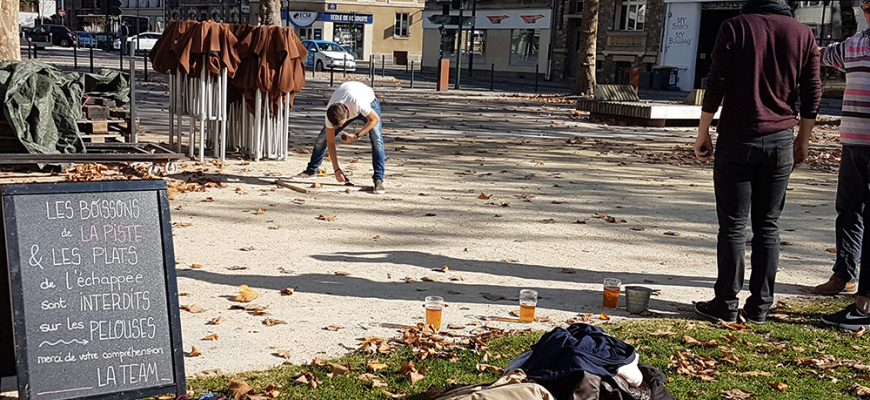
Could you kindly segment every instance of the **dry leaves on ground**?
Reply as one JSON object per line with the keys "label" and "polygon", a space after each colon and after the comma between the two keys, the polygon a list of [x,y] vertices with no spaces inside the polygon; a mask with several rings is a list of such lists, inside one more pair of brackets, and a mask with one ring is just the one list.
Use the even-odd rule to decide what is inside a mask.
{"label": "dry leaves on ground", "polygon": [[732,389],[728,391],[719,391],[726,400],[743,400],[755,396],[754,392],[748,390],[738,389]]}
{"label": "dry leaves on ground", "polygon": [[240,294],[236,296],[233,300],[239,302],[248,302],[252,301],[257,298],[258,298],[258,294],[252,289],[246,285],[239,285]]}
{"label": "dry leaves on ground", "polygon": [[203,354],[196,346],[192,346],[192,348],[190,352],[188,353],[188,357],[195,357],[199,356]]}
{"label": "dry leaves on ground", "polygon": [[861,398],[870,398],[870,387],[863,386],[857,383],[853,383],[848,389],[850,393]]}
{"label": "dry leaves on ground", "polygon": [[272,326],[280,324],[287,324],[287,322],[286,321],[269,318],[267,318],[263,320],[263,324],[267,326]]}
{"label": "dry leaves on ground", "polygon": [[315,219],[326,221],[330,221],[328,222],[335,221],[337,218],[337,216],[328,216],[321,214]]}
{"label": "dry leaves on ground", "polygon": [[230,380],[227,395],[235,399],[239,399],[251,392],[254,389],[244,381],[238,380]]}
{"label": "dry leaves on ground", "polygon": [[677,353],[671,356],[672,363],[667,367],[681,374],[691,376],[706,381],[716,381],[713,377],[719,373],[715,368],[720,362],[710,357],[693,353],[690,349],[685,351]]}
{"label": "dry leaves on ground", "polygon": [[225,319],[223,316],[219,316],[219,317],[214,318],[209,321],[208,324],[213,325],[218,325],[226,321],[226,317]]}
{"label": "dry leaves on ground", "polygon": [[789,386],[786,384],[782,382],[768,382],[768,385],[772,388],[780,392],[784,392]]}
{"label": "dry leaves on ground", "polygon": [[715,339],[707,340],[699,340],[687,335],[684,335],[683,339],[686,344],[690,346],[695,345],[707,347],[715,347],[719,344]]}
{"label": "dry leaves on ground", "polygon": [[600,212],[596,212],[595,215],[598,219],[601,219],[606,221],[610,223],[627,223],[626,219],[611,216]]}
{"label": "dry leaves on ground", "polygon": [[288,359],[291,357],[291,353],[290,350],[278,350],[275,354],[276,356],[281,358]]}
{"label": "dry leaves on ground", "polygon": [[281,293],[286,295],[290,295],[294,294],[295,290],[294,288],[286,288],[282,290],[281,289]]}
{"label": "dry leaves on ground", "polygon": [[181,305],[180,308],[191,313],[201,313],[206,311],[206,310],[195,304],[191,305]]}
{"label": "dry leaves on ground", "polygon": [[218,340],[218,335],[213,333],[203,338],[202,340]]}

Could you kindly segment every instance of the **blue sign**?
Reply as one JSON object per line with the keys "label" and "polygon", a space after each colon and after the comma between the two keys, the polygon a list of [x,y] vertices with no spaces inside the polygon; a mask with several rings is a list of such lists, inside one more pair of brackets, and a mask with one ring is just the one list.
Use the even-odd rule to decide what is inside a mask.
{"label": "blue sign", "polygon": [[328,5],[328,9],[331,10],[336,10],[337,8],[337,4],[335,3],[329,3]]}
{"label": "blue sign", "polygon": [[371,15],[356,14],[334,13],[324,13],[317,18],[323,21],[341,23],[346,23],[369,24],[373,23],[373,16]]}

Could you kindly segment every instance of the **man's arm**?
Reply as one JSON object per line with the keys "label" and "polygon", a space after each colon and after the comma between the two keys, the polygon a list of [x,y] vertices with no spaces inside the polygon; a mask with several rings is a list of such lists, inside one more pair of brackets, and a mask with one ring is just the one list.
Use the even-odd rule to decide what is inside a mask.
{"label": "man's arm", "polygon": [[328,153],[334,169],[336,179],[340,182],[346,182],[346,177],[343,172],[340,168],[337,158],[335,138],[335,129],[326,127],[327,145],[327,153]]}
{"label": "man's arm", "polygon": [[794,142],[794,164],[795,168],[803,164],[807,160],[808,154],[808,143],[811,136],[812,130],[815,124],[815,118],[800,118],[798,134],[797,135]]}
{"label": "man's arm", "polygon": [[713,118],[715,114],[711,112],[702,111],[698,129],[698,135],[694,147],[694,151],[697,159],[701,161],[709,161],[713,152],[713,146],[711,137],[709,131]]}
{"label": "man's arm", "polygon": [[380,118],[375,110],[371,110],[366,117],[368,121],[359,132],[358,135],[360,137],[367,133],[376,126],[380,122]]}

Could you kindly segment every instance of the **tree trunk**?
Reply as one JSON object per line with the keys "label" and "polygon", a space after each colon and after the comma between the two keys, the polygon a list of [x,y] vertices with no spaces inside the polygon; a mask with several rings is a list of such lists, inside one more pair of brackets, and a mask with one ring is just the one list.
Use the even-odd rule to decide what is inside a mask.
{"label": "tree trunk", "polygon": [[0,31],[0,61],[20,61],[20,36],[18,23],[19,11],[19,3],[16,1],[10,1],[0,1]]}
{"label": "tree trunk", "polygon": [[580,44],[578,52],[578,72],[574,87],[573,94],[588,97],[592,97],[596,83],[595,73],[596,73],[596,48],[598,21],[599,5],[599,0],[587,0],[583,2],[583,9],[581,25]]}
{"label": "tree trunk", "polygon": [[263,25],[271,25],[282,26],[281,13],[281,4],[280,0],[261,0],[260,5],[260,15]]}

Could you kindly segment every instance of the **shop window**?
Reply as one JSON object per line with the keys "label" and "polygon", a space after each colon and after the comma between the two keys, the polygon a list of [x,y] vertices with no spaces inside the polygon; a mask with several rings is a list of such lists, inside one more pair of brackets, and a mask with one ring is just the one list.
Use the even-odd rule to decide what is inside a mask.
{"label": "shop window", "polygon": [[299,35],[300,40],[313,40],[314,38],[314,29],[312,28],[299,28]]}
{"label": "shop window", "polygon": [[454,53],[455,48],[456,38],[457,31],[452,29],[442,29],[441,32],[441,40],[440,53],[441,57],[451,57]]}
{"label": "shop window", "polygon": [[569,14],[582,14],[584,1],[582,0],[569,0]]}
{"label": "shop window", "polygon": [[632,31],[639,31],[644,30],[645,24],[646,0],[622,0],[616,16],[617,20],[617,30]]}
{"label": "shop window", "polygon": [[396,13],[395,15],[394,36],[397,37],[407,38],[409,35],[409,23],[410,17],[408,13]]}
{"label": "shop window", "polygon": [[475,55],[485,55],[486,34],[486,30],[475,30],[473,34],[468,37],[469,41],[468,45],[469,52]]}
{"label": "shop window", "polygon": [[538,56],[540,36],[540,29],[511,29],[510,62],[511,65],[535,65],[538,61]]}

